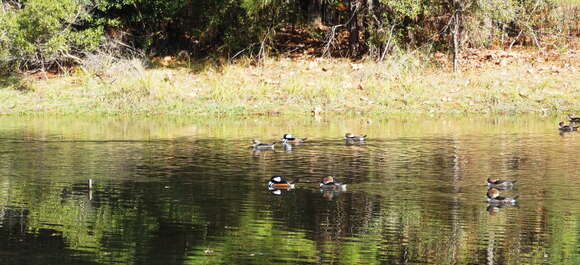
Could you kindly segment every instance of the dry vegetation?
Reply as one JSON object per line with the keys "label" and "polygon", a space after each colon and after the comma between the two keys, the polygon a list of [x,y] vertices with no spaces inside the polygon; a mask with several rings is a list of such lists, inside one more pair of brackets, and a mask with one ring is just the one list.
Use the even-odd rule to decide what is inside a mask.
{"label": "dry vegetation", "polygon": [[577,112],[580,108],[580,80],[579,69],[580,53],[578,49],[558,50],[554,49],[532,50],[514,50],[510,51],[496,50],[466,50],[463,58],[464,72],[452,74],[449,70],[449,60],[445,54],[436,54],[432,57],[424,56],[418,51],[393,54],[383,62],[312,58],[268,58],[257,64],[251,60],[242,60],[232,64],[198,63],[172,57],[159,58],[147,63],[137,59],[127,60],[110,60],[105,57],[95,58],[94,62],[65,75],[52,76],[39,73],[22,78],[3,77],[0,93],[0,114],[101,114],[110,115],[133,114],[143,115],[176,114],[211,116],[340,113],[524,113]]}

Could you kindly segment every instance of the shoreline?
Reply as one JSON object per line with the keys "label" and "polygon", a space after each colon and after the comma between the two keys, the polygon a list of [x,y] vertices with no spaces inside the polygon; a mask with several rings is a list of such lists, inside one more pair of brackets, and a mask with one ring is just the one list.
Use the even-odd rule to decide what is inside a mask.
{"label": "shoreline", "polygon": [[517,114],[536,113],[544,115],[580,112],[580,76],[578,72],[580,65],[580,52],[573,50],[559,54],[556,60],[547,61],[531,53],[526,55],[500,53],[496,61],[483,62],[460,73],[450,73],[443,65],[403,55],[381,63],[367,61],[356,63],[348,60],[330,59],[299,60],[283,58],[267,59],[257,66],[247,63],[240,63],[200,68],[199,65],[147,66],[143,61],[134,59],[107,66],[100,70],[82,70],[45,79],[31,76],[9,76],[0,78],[0,115],[131,116],[161,116],[237,117],[326,115],[443,114],[447,115],[476,114]]}

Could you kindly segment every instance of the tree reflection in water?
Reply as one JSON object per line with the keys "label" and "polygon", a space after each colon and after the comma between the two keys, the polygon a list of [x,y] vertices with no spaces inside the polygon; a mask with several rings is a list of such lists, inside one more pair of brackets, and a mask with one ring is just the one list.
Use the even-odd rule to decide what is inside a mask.
{"label": "tree reflection in water", "polygon": [[[360,122],[341,120],[326,123],[314,120],[287,126],[305,128],[301,134],[313,140],[286,151],[255,151],[247,148],[248,138],[275,138],[285,123],[274,121],[274,128],[259,126],[260,121],[197,125],[195,136],[181,137],[151,131],[151,127],[170,134],[178,130],[106,121],[108,125],[74,122],[68,127],[58,120],[37,127],[12,123],[0,132],[0,208],[0,253],[4,264],[99,264],[122,263],[145,264],[268,264],[291,263],[318,264],[545,264],[576,264],[577,258],[580,188],[577,171],[580,166],[577,156],[561,156],[572,146],[579,146],[577,137],[561,137],[556,133],[543,133],[554,126],[542,119],[520,120],[438,120],[418,123],[402,120],[376,121],[363,130],[373,137],[363,144],[345,145],[342,135],[350,128],[358,129]],[[518,207],[485,203],[486,179],[490,174],[519,180],[512,193],[521,195]],[[274,196],[263,186],[274,174],[300,180],[295,189]],[[321,191],[318,182],[329,174],[349,183],[348,191]],[[126,135],[138,131],[146,135]]]}

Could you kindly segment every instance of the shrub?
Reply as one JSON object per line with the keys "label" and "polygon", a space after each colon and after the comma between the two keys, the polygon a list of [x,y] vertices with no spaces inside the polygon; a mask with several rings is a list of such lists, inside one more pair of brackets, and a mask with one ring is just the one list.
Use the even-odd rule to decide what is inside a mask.
{"label": "shrub", "polygon": [[84,22],[89,18],[90,1],[84,0],[26,0],[17,5],[9,5],[5,4],[2,8],[0,19],[0,68],[7,70],[22,70],[40,68],[45,69],[73,61],[77,63],[79,54],[87,51],[94,50],[103,39],[102,28],[98,27],[85,28]]}

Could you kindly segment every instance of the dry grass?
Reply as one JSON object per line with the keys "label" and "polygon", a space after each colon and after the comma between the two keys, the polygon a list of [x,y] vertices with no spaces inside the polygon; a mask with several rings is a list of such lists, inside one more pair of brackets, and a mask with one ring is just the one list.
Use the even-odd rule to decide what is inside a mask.
{"label": "dry grass", "polygon": [[463,73],[450,73],[444,62],[422,58],[418,55],[410,53],[394,56],[384,63],[368,62],[354,63],[348,60],[326,59],[301,60],[297,59],[266,59],[258,65],[245,61],[217,66],[213,64],[172,63],[168,66],[147,67],[141,60],[122,60],[97,70],[87,70],[48,79],[6,77],[0,81],[0,114],[95,114],[114,115],[127,114],[150,115],[164,114],[210,116],[334,113],[491,113],[574,112],[580,110],[580,76],[577,72],[579,52],[573,50],[558,52],[558,56],[548,53],[544,56],[508,58],[505,62],[501,60],[506,55],[476,57],[478,67],[470,67]]}

